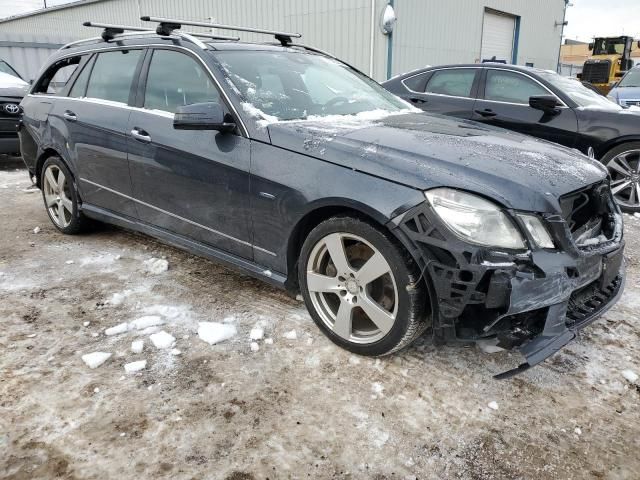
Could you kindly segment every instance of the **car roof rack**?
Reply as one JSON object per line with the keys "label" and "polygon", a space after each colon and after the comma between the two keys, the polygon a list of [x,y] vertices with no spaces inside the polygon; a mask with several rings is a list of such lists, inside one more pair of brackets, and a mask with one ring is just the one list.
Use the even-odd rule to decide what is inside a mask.
{"label": "car roof rack", "polygon": [[157,17],[147,16],[142,16],[140,19],[147,22],[156,22],[159,24],[157,28],[157,33],[166,35],[173,30],[181,28],[182,25],[185,25],[236,31],[248,32],[272,35],[279,41],[282,46],[287,46],[292,44],[292,38],[300,38],[302,34],[295,33],[276,31],[257,28],[228,25],[186,20]]}
{"label": "car roof rack", "polygon": [[[125,31],[152,33],[155,33],[152,29],[142,27],[122,25],[117,25],[93,22],[84,22],[82,26],[89,27],[100,28],[104,29],[101,36],[104,41],[112,41],[116,36],[124,34]],[[215,35],[213,34],[194,32],[175,32],[179,35],[185,35],[222,40],[238,41],[240,37],[234,36]],[[175,29],[180,29],[179,24],[170,29],[164,27],[161,31],[161,26],[159,25],[155,32],[156,34],[164,36],[170,36]]]}

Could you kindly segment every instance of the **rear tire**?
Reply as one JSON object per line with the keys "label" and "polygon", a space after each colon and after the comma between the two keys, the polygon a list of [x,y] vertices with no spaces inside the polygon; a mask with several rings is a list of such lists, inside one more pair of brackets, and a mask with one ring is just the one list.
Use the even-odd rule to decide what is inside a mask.
{"label": "rear tire", "polygon": [[640,212],[640,142],[627,142],[612,149],[604,155],[601,161],[608,169],[612,179],[611,183],[611,187],[614,198],[622,210],[629,213]]}
{"label": "rear tire", "polygon": [[428,325],[425,317],[427,292],[423,283],[417,283],[420,273],[414,261],[390,233],[361,219],[346,216],[331,218],[321,223],[310,232],[303,245],[298,264],[298,276],[303,298],[314,321],[327,337],[340,346],[359,355],[378,356],[390,354],[408,345],[425,331]]}
{"label": "rear tire", "polygon": [[88,220],[79,209],[80,201],[73,175],[61,158],[57,156],[52,156],[46,160],[42,168],[40,183],[46,211],[51,221],[58,230],[66,234],[77,234],[87,229]]}

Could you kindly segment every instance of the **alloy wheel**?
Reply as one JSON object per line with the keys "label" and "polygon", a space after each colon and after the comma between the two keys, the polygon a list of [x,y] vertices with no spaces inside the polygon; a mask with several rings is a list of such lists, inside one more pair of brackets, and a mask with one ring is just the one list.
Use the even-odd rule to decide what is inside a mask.
{"label": "alloy wheel", "polygon": [[612,158],[607,164],[610,173],[612,178],[611,185],[611,190],[616,201],[621,205],[627,207],[636,208],[640,208],[640,150],[630,150],[621,153]]}
{"label": "alloy wheel", "polygon": [[325,325],[338,336],[353,343],[366,344],[374,343],[382,338],[392,329],[398,314],[398,292],[395,278],[385,257],[371,243],[360,237],[349,233],[332,233],[321,239],[314,247],[307,262],[306,277],[307,285],[313,306]]}
{"label": "alloy wheel", "polygon": [[51,218],[59,228],[65,228],[71,223],[73,216],[73,203],[70,197],[70,185],[63,171],[56,165],[52,164],[47,167],[44,173],[43,189],[44,193],[45,203]]}

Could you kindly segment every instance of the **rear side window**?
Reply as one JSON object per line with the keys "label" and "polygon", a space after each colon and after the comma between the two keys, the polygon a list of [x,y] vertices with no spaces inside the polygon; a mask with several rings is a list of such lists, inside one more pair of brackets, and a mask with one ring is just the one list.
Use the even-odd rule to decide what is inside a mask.
{"label": "rear side window", "polygon": [[149,67],[145,92],[144,107],[174,113],[179,106],[208,102],[219,103],[220,99],[219,92],[211,79],[199,63],[188,55],[176,51],[158,49],[154,51]]}
{"label": "rear side window", "polygon": [[444,95],[462,97],[471,97],[471,92],[476,73],[476,69],[449,69],[443,70],[435,71],[425,87],[425,92]]}
{"label": "rear side window", "polygon": [[70,91],[69,96],[76,98],[85,96],[86,91],[89,77],[93,63],[92,61],[88,61],[84,66],[82,70],[76,79],[74,84]]}
{"label": "rear side window", "polygon": [[513,72],[487,69],[485,92],[485,99],[489,100],[529,105],[529,97],[539,95],[549,95],[548,91],[536,82],[526,76]]}
{"label": "rear side window", "polygon": [[83,58],[83,56],[76,56],[63,59],[56,62],[49,68],[39,80],[34,89],[34,93],[56,95],[60,94],[64,89]]}
{"label": "rear side window", "polygon": [[127,104],[135,71],[142,52],[141,50],[118,50],[98,54],[87,86],[86,97],[101,99]]}

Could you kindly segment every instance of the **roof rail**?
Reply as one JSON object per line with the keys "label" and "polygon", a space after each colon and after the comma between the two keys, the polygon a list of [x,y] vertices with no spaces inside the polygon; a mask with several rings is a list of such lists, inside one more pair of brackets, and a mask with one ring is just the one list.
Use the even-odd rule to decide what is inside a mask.
{"label": "roof rail", "polygon": [[[153,33],[154,31],[148,28],[142,27],[122,25],[117,25],[93,22],[84,22],[83,26],[88,27],[103,28],[102,39],[106,41],[113,40],[118,35],[122,35],[125,31],[142,32]],[[225,40],[238,41],[239,37],[209,34],[208,33],[188,32],[175,32],[182,36],[190,35],[191,36]],[[168,36],[172,34],[174,29],[180,28],[179,24],[177,27],[168,29],[161,29],[159,25],[155,32],[159,35]]]}
{"label": "roof rail", "polygon": [[142,21],[153,22],[159,23],[157,31],[172,31],[179,28],[183,25],[196,26],[210,28],[216,28],[224,30],[228,30],[258,33],[272,35],[284,46],[292,44],[292,38],[300,38],[302,34],[261,29],[257,28],[237,26],[195,21],[146,16],[140,17]]}

